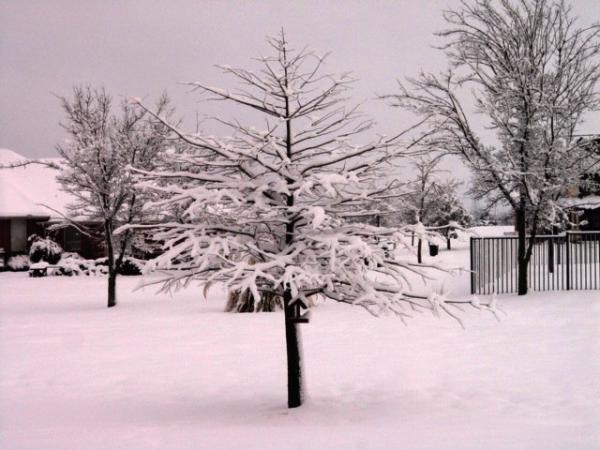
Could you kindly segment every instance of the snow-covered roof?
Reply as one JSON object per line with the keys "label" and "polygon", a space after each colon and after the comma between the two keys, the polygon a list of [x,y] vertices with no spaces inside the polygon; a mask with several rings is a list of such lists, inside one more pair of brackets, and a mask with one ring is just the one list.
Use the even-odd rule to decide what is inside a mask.
{"label": "snow-covered roof", "polygon": [[[37,164],[32,164],[28,166],[8,169],[0,169],[0,217],[42,217],[59,218],[66,210],[66,204],[71,202],[69,195],[62,191],[56,178],[57,172],[49,167]],[[0,165],[5,165],[27,160],[28,159],[13,151],[6,149],[0,149]]]}
{"label": "snow-covered roof", "polygon": [[514,234],[515,230],[514,225],[499,225],[497,226],[478,226],[470,228],[469,232],[470,231],[473,233],[474,237],[500,237]]}
{"label": "snow-covered roof", "polygon": [[591,195],[580,198],[575,197],[569,198],[564,198],[558,201],[564,207],[573,207],[581,209],[595,209],[600,208],[600,196],[596,195]]}

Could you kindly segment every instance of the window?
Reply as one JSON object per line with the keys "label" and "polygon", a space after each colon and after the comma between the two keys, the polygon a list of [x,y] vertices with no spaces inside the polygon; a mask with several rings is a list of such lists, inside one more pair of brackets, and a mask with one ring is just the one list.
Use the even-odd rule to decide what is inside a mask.
{"label": "window", "polygon": [[68,252],[81,252],[81,233],[76,229],[72,227],[64,228],[64,250]]}

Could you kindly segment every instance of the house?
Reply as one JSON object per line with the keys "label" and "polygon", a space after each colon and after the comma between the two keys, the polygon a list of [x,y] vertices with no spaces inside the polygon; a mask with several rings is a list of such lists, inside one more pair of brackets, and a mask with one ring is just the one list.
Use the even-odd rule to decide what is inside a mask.
{"label": "house", "polygon": [[[5,265],[10,256],[27,252],[29,248],[28,238],[34,234],[51,237],[62,246],[65,251],[78,253],[85,258],[97,258],[104,255],[104,249],[100,241],[80,233],[75,227],[69,226],[53,231],[48,230],[49,226],[63,221],[67,205],[71,200],[68,194],[62,191],[56,177],[56,171],[44,165],[33,164],[27,166],[8,169],[0,169],[0,265]],[[0,149],[0,165],[14,164],[27,159],[21,155],[6,149]]]}
{"label": "house", "polygon": [[[576,224],[577,229],[584,231],[595,231],[600,230],[600,169],[597,165],[594,171],[584,174],[579,185],[572,188],[568,193],[567,198],[563,199],[563,205],[571,207],[573,211],[571,220]],[[589,149],[594,152],[600,155],[600,136],[588,139]]]}

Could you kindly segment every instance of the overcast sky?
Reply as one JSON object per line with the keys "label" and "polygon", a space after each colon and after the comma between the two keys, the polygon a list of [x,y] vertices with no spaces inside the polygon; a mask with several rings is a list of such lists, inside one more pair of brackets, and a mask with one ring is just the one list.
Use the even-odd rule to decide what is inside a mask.
{"label": "overcast sky", "polygon": [[[69,96],[74,84],[104,85],[115,97],[136,96],[152,101],[165,89],[170,94],[179,113],[190,123],[198,113],[201,117],[214,111],[177,83],[183,81],[199,81],[228,86],[214,63],[245,67],[252,66],[251,57],[266,53],[265,35],[274,35],[284,26],[288,39],[297,47],[307,45],[320,52],[332,51],[326,67],[331,72],[352,71],[359,80],[353,93],[355,102],[365,102],[364,111],[375,119],[383,133],[390,133],[408,126],[409,117],[373,99],[376,93],[394,92],[395,79],[416,74],[419,70],[436,71],[445,67],[443,54],[431,46],[441,42],[432,34],[443,27],[442,10],[458,4],[458,0],[284,1],[233,1],[183,0],[179,1],[53,0],[0,0],[0,148],[9,148],[30,157],[55,155],[54,146],[65,137],[58,123],[62,116],[56,96]],[[573,0],[573,8],[583,24],[600,19],[600,0]],[[583,132],[600,132],[600,115],[595,115],[584,125]],[[222,110],[229,117],[237,116],[237,110]]]}

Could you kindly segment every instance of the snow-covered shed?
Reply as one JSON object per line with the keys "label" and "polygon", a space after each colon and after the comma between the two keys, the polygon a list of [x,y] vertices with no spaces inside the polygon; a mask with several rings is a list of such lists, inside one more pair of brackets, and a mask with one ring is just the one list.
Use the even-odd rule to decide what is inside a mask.
{"label": "snow-covered shed", "polygon": [[[25,253],[28,249],[28,237],[34,234],[42,235],[47,234],[47,228],[49,224],[62,220],[66,212],[66,206],[71,200],[68,194],[62,191],[56,177],[56,172],[49,167],[37,164],[32,164],[26,166],[7,169],[0,169],[0,256],[3,252],[5,259],[14,254]],[[86,257],[97,257],[104,253],[97,242],[92,242],[73,227],[66,227],[54,233],[53,237],[67,251],[77,252]],[[28,159],[15,152],[7,149],[0,149],[0,165],[14,164]]]}

